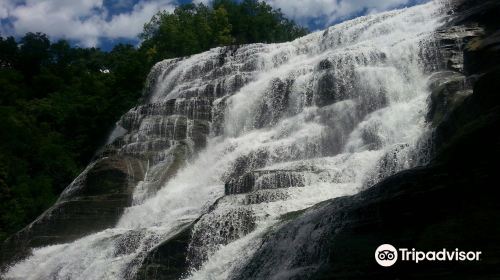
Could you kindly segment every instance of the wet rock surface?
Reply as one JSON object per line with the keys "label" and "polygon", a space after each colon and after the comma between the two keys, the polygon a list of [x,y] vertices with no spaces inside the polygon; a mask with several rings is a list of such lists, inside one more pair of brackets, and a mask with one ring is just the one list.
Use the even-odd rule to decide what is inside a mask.
{"label": "wet rock surface", "polygon": [[191,236],[192,226],[188,226],[187,228],[172,238],[153,249],[143,261],[134,279],[140,280],[159,279],[157,280],[179,279],[183,276],[187,276],[187,269],[188,265],[187,254]]}
{"label": "wet rock surface", "polygon": [[[125,208],[131,206],[134,200],[140,201],[152,196],[183,166],[188,158],[206,145],[206,140],[210,128],[212,105],[212,97],[196,97],[171,99],[164,102],[156,102],[139,105],[127,112],[119,121],[114,132],[106,145],[97,154],[94,161],[87,168],[63,193],[56,204],[49,209],[30,225],[5,241],[1,251],[1,263],[3,267],[29,255],[32,248],[69,242],[116,225],[123,213]],[[142,188],[138,193],[137,187]]]}
{"label": "wet rock surface", "polygon": [[[438,63],[431,66],[430,71],[436,71],[429,80],[430,97],[427,119],[436,129],[429,143],[422,143],[435,158],[430,165],[401,172],[396,162],[400,151],[407,149],[405,145],[397,146],[381,159],[377,173],[365,183],[367,190],[355,196],[343,197],[321,203],[307,210],[285,215],[281,225],[266,234],[261,246],[248,262],[233,273],[232,279],[455,279],[473,278],[481,279],[500,275],[500,247],[487,244],[497,244],[500,228],[499,209],[494,200],[495,162],[500,150],[490,151],[487,147],[499,147],[499,138],[490,134],[500,123],[497,89],[500,76],[488,66],[479,66],[467,60],[472,47],[490,52],[492,48],[478,47],[494,45],[492,21],[485,20],[484,15],[493,16],[488,10],[498,8],[492,2],[456,1],[454,20],[437,32],[438,54],[435,58]],[[273,188],[301,187],[304,183],[304,170],[259,170],[270,156],[266,155],[255,158],[242,158],[225,184],[226,197],[219,199],[205,216],[207,222],[210,215],[224,215],[222,205],[236,195],[243,195],[245,203],[252,204],[280,199],[280,195],[269,195]],[[453,249],[459,245],[463,250],[482,250],[485,259],[478,263],[415,264],[403,263],[387,269],[378,266],[373,257],[375,249],[383,243],[390,243],[397,247],[417,248],[421,250]],[[329,60],[320,62],[318,67],[326,72],[318,80],[318,88],[308,101],[324,106],[343,100],[332,87],[334,67]],[[208,223],[199,222],[197,231],[192,232],[190,243],[193,248],[197,245],[193,240],[202,235],[201,227],[212,228]],[[367,130],[364,139],[368,147],[376,148],[380,139],[372,138]],[[235,238],[224,238],[213,244],[225,244]],[[180,256],[189,260],[189,245]],[[240,231],[253,223],[240,219],[233,219],[243,221]],[[187,262],[181,274],[196,266]],[[223,233],[232,226],[215,225]],[[374,108],[366,108],[367,113],[384,104],[374,104]],[[152,266],[144,264],[142,269],[155,268],[156,263]],[[273,122],[270,116],[263,123]],[[348,92],[344,87],[337,92]]]}
{"label": "wet rock surface", "polygon": [[[495,132],[500,126],[500,100],[498,92],[500,85],[500,69],[489,63],[466,63],[464,68],[456,66],[462,63],[447,63],[448,71],[437,73],[431,79],[431,91],[429,119],[437,128],[435,132],[435,158],[429,165],[400,172],[356,195],[323,202],[305,211],[286,216],[281,226],[266,235],[259,250],[247,264],[236,272],[233,279],[495,279],[500,277],[500,247],[498,242],[500,234],[500,209],[495,195],[498,179],[498,158],[500,154],[500,136]],[[460,1],[457,5],[458,19],[455,23],[478,24],[485,33],[478,33],[452,51],[470,55],[462,47],[474,41],[478,56],[490,57],[495,61],[500,49],[478,47],[495,42],[497,24],[491,11],[498,10],[500,3],[471,1]],[[387,268],[379,266],[374,259],[375,248],[388,242],[398,248],[415,248],[422,251],[441,250],[445,247],[449,250],[482,251],[482,260],[473,262],[397,262],[394,266]]]}
{"label": "wet rock surface", "polygon": [[[479,79],[474,88],[474,93],[454,112],[462,114],[448,129],[453,131],[448,145],[444,145],[432,165],[402,172],[355,196],[345,197],[322,203],[306,211],[267,236],[261,248],[249,264],[240,271],[235,279],[440,279],[494,279],[500,276],[500,248],[498,241],[500,230],[500,209],[495,196],[498,179],[497,160],[500,155],[500,136],[491,132],[500,125],[500,102],[496,90],[499,85],[500,71],[487,73]],[[463,250],[482,251],[482,259],[478,262],[418,263],[399,263],[389,268],[378,267],[373,256],[375,249],[383,243],[390,243],[397,248],[416,248],[421,251],[459,248]],[[291,248],[284,244],[295,244]]]}
{"label": "wet rock surface", "polygon": [[[311,208],[266,237],[262,246],[247,265],[239,271],[233,279],[494,279],[500,276],[500,248],[497,243],[500,232],[499,208],[494,195],[498,177],[492,164],[493,158],[466,158],[470,160],[481,160],[487,165],[468,165],[466,170],[449,165],[439,165],[402,172],[355,196],[336,199]],[[435,263],[427,262],[418,263],[400,262],[389,268],[380,267],[375,261],[374,253],[378,245],[389,243],[398,248],[415,248],[424,251],[458,248],[462,250],[482,251],[483,258],[478,262]]]}
{"label": "wet rock surface", "polygon": [[[114,226],[125,207],[129,206],[118,226],[83,240],[84,250],[72,243],[54,253],[35,251],[33,258],[19,264],[10,275],[20,275],[41,262],[46,268],[39,275],[46,278],[85,273],[91,278],[178,279],[209,264],[218,268],[209,271],[212,278],[261,279],[353,279],[458,277],[496,273],[497,247],[484,245],[498,237],[496,211],[489,181],[493,180],[494,158],[498,156],[498,139],[490,135],[498,125],[498,73],[487,59],[477,65],[475,57],[496,55],[495,21],[489,18],[495,9],[494,1],[471,1],[456,1],[448,23],[433,36],[436,25],[408,31],[419,39],[424,29],[424,41],[404,37],[389,48],[385,43],[372,48],[356,38],[375,25],[377,37],[407,16],[417,21],[432,16],[424,9],[409,15],[404,11],[369,17],[283,45],[254,44],[237,48],[219,48],[191,57],[163,61],[154,67],[144,95],[145,103],[132,109],[122,117],[107,144],[86,171],[65,192],[58,203],[34,223],[32,234],[28,229],[18,234],[17,241],[4,245],[7,255],[34,247],[70,241],[87,234]],[[421,266],[403,265],[382,271],[373,258],[374,248],[382,243],[426,249],[461,244],[482,247],[491,258],[474,266]],[[428,83],[430,89],[428,122],[435,128],[434,135],[422,137],[423,129],[407,127],[425,121],[425,76],[436,71]],[[253,239],[264,228],[264,239],[256,238],[252,242],[262,242],[254,254],[230,246]],[[431,165],[401,172],[420,163],[413,150],[435,156]],[[320,51],[322,59],[292,64],[286,64],[298,56]],[[215,260],[228,259],[240,261],[233,272],[228,266],[210,263]],[[359,194],[326,201],[305,210],[294,212],[326,199],[359,192],[365,190]],[[102,270],[95,273],[79,264],[82,259]],[[414,135],[399,135],[399,130],[410,130]],[[229,248],[230,255],[220,255],[221,248]],[[259,81],[260,70],[270,76]],[[362,48],[349,48],[351,43],[361,43]],[[61,263],[69,268],[60,275]],[[402,121],[401,115],[416,122]],[[70,250],[74,259],[65,259]],[[452,268],[463,274],[451,274]],[[165,184],[173,178],[176,184]],[[476,244],[474,235],[482,238]],[[379,39],[369,37],[371,43]]]}
{"label": "wet rock surface", "polygon": [[98,160],[78,178],[73,182],[71,187],[66,190],[57,203],[26,228],[6,240],[2,246],[2,261],[6,263],[26,255],[31,248],[67,242],[98,231],[114,226],[123,213],[124,208],[129,206],[132,200],[133,187],[143,178],[145,169],[144,162],[133,158],[111,157],[105,157]]}

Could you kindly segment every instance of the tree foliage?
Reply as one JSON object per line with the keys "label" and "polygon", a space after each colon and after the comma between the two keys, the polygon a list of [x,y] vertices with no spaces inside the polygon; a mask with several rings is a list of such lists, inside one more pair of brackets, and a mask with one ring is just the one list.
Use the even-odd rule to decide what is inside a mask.
{"label": "tree foliage", "polygon": [[142,48],[149,54],[150,59],[178,57],[194,54],[214,47],[235,44],[243,44],[260,42],[269,43],[289,41],[308,33],[307,29],[296,25],[293,21],[286,19],[280,10],[276,10],[264,2],[253,0],[244,0],[240,2],[232,0],[214,0],[210,8],[202,4],[188,4],[177,7],[173,13],[163,11],[156,14],[144,27],[144,31],[140,36],[143,40]]}
{"label": "tree foliage", "polygon": [[23,227],[51,205],[59,194],[88,162],[95,151],[103,142],[119,116],[136,103],[140,95],[144,79],[149,68],[144,62],[145,58],[142,52],[129,45],[118,45],[110,52],[106,53],[94,48],[84,49],[71,47],[69,43],[63,40],[51,44],[46,35],[38,33],[28,33],[18,42],[13,38],[0,38],[0,218],[0,240]]}

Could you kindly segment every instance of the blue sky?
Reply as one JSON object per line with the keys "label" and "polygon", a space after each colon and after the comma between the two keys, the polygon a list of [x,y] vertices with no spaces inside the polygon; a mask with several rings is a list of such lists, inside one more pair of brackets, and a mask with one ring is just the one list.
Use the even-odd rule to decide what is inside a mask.
{"label": "blue sky", "polygon": [[[28,32],[42,32],[48,34],[53,41],[63,37],[78,46],[87,47],[94,46],[109,50],[116,44],[121,42],[138,44],[137,36],[141,31],[144,24],[157,12],[161,10],[172,10],[179,4],[191,2],[192,0],[0,0],[0,35],[5,36],[12,35],[18,38]],[[359,16],[417,4],[428,0],[264,0],[275,8],[280,8],[287,17],[313,30],[321,29],[336,23]],[[206,4],[211,0],[193,0],[197,3],[202,2]]]}

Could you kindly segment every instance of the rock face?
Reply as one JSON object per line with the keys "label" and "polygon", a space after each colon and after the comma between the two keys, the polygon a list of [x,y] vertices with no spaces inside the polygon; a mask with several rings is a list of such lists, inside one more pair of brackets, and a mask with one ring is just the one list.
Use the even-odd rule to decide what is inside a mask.
{"label": "rock face", "polygon": [[[6,270],[2,277],[9,279],[175,279],[186,277],[197,279],[346,279],[458,276],[449,271],[457,269],[466,276],[496,271],[497,249],[484,243],[493,242],[498,230],[495,206],[488,181],[493,180],[494,160],[498,153],[498,139],[489,135],[498,125],[497,69],[486,57],[497,60],[496,29],[497,1],[471,1],[436,2],[407,9],[359,18],[304,37],[290,43],[216,48],[201,54],[160,62],[152,69],[142,103],[125,114],[95,160],[63,194],[57,204],[30,226],[10,239],[3,247],[4,263],[13,259],[23,259]],[[462,245],[479,246],[492,259],[470,266],[430,266],[425,272],[410,264],[381,270],[373,260],[373,248],[387,242],[421,249]],[[485,223],[491,226],[491,233],[484,230]],[[474,233],[482,238],[475,244]]]}
{"label": "rock face", "polygon": [[122,214],[125,207],[130,206],[134,186],[143,178],[146,167],[143,162],[135,158],[111,156],[98,159],[78,177],[60,198],[58,202],[30,225],[5,241],[2,247],[2,261],[7,263],[11,260],[25,256],[30,248],[43,246],[71,241],[93,232],[96,232],[114,226]]}
{"label": "rock face", "polygon": [[[235,274],[233,279],[492,279],[500,277],[500,248],[497,243],[500,232],[499,207],[495,199],[494,182],[499,182],[490,161],[487,165],[469,165],[465,170],[446,165],[440,165],[401,172],[364,192],[352,197],[344,197],[315,206],[282,226],[267,236],[262,246],[247,265]],[[441,250],[442,248],[481,251],[483,258],[480,262],[436,263],[424,262],[419,264],[398,262],[395,266],[388,268],[380,267],[374,259],[375,248],[388,242],[398,248],[416,248],[423,251]],[[497,139],[491,144],[500,144]]]}
{"label": "rock face", "polygon": [[[267,236],[263,242],[262,246],[249,263],[238,272],[233,279],[436,279],[494,279],[500,277],[500,248],[498,241],[500,230],[500,209],[495,196],[499,178],[497,161],[500,154],[500,136],[491,132],[500,126],[500,101],[497,89],[500,85],[500,71],[496,70],[482,75],[475,84],[474,93],[459,107],[453,111],[453,124],[442,123],[452,134],[447,145],[443,146],[433,163],[428,166],[401,172],[385,180],[373,187],[355,196],[340,198],[317,205],[289,220],[285,216],[282,226]],[[376,247],[387,242],[398,248],[416,248],[423,251],[456,248],[474,251],[482,251],[483,258],[479,262],[431,263],[397,263],[394,267],[384,268],[377,265],[373,257]]]}
{"label": "rock face", "polygon": [[[500,70],[498,60],[500,48],[494,46],[499,22],[494,18],[500,13],[500,3],[493,1],[462,1],[456,5],[457,19],[452,24],[478,25],[475,30],[483,30],[457,44],[457,50],[452,50],[446,45],[443,57],[462,50],[466,61],[463,68],[460,58],[455,57],[451,63],[447,63],[449,71],[437,73],[431,79],[431,90],[429,119],[437,128],[435,132],[435,159],[426,167],[421,167],[401,172],[354,196],[340,198],[325,202],[290,217],[285,216],[281,225],[265,237],[260,248],[248,263],[235,273],[233,279],[493,279],[500,278],[500,248],[498,240],[500,233],[500,209],[495,196],[499,178],[497,170],[500,153],[500,136],[494,132],[500,125]],[[419,263],[399,262],[389,268],[380,267],[373,258],[376,247],[389,242],[397,248],[416,248],[422,251],[458,248],[467,251],[482,251],[481,262],[427,262]],[[483,61],[469,60],[471,48],[476,57],[482,57]],[[486,56],[496,63],[487,61]],[[457,30],[452,26],[446,29]]]}
{"label": "rock face", "polygon": [[206,145],[206,138],[209,132],[209,123],[212,118],[212,99],[208,98],[192,97],[147,103],[137,106],[122,116],[108,142],[97,154],[95,159],[79,177],[63,192],[58,202],[27,227],[5,241],[1,251],[1,262],[3,266],[27,256],[32,248],[68,242],[115,226],[124,212],[124,209],[153,195],[183,166],[188,158]]}
{"label": "rock face", "polygon": [[188,262],[186,253],[190,242],[192,226],[189,226],[179,234],[165,242],[150,252],[148,255],[143,261],[135,276],[137,280],[142,280],[155,279],[160,280],[175,279],[179,279],[187,275],[186,267],[188,267]]}
{"label": "rock face", "polygon": [[[387,153],[380,162],[379,172],[366,182],[367,187],[382,180],[379,184],[355,196],[344,197],[321,203],[307,210],[283,215],[281,224],[265,235],[258,250],[245,265],[234,271],[231,279],[429,279],[485,278],[499,276],[500,247],[487,244],[497,244],[500,229],[499,208],[495,201],[494,192],[496,161],[500,150],[491,151],[490,147],[499,147],[500,138],[490,135],[500,123],[498,94],[500,77],[492,62],[480,66],[471,57],[471,48],[475,50],[474,56],[496,58],[498,54],[492,46],[498,27],[493,19],[500,5],[491,1],[455,1],[453,20],[436,32],[439,52],[434,58],[443,64],[432,65],[431,71],[436,71],[429,79],[430,98],[427,119],[435,129],[429,153],[435,158],[428,166],[400,172],[396,164],[398,152],[409,147],[404,145],[394,148],[394,153]],[[459,245],[465,250],[482,250],[485,258],[481,263],[435,264],[400,264],[389,269],[378,266],[372,257],[376,247],[388,242],[398,247],[417,248],[421,250],[453,249]],[[260,154],[254,158],[244,159],[244,164],[253,163],[255,167],[241,166],[234,170],[243,170],[232,175],[225,185],[225,195],[246,194],[268,189],[304,186],[307,172],[318,174],[323,170],[279,170],[245,171],[260,166],[259,160],[265,160],[270,155]],[[325,75],[318,82],[319,99],[311,100],[322,106],[339,101],[342,96],[336,94],[334,76]],[[206,219],[196,223],[199,230],[189,229],[192,239],[197,239],[200,230],[212,228]],[[260,196],[255,194],[249,204],[270,201],[270,194]],[[179,256],[189,260],[192,255],[203,256],[203,253],[193,254],[187,246],[185,252]],[[154,264],[143,262],[143,269],[157,266],[162,261],[156,257]],[[189,263],[171,279],[176,279],[194,265]],[[319,65],[327,70],[333,66],[325,60]],[[216,244],[226,244],[234,239],[219,240]],[[243,229],[253,223],[247,221],[238,227]],[[158,247],[170,246],[174,239]],[[368,142],[377,143],[367,135]],[[215,211],[221,200],[211,208]],[[233,217],[230,221],[239,221]]]}

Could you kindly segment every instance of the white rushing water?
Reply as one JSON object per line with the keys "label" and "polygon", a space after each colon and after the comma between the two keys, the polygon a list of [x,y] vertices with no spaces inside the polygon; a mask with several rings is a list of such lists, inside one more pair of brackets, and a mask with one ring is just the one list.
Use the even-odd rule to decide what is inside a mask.
{"label": "white rushing water", "polygon": [[[123,279],[133,277],[138,265],[151,249],[186,228],[190,223],[199,218],[193,229],[193,240],[188,255],[193,267],[188,279],[227,279],[234,269],[244,264],[258,247],[262,236],[280,220],[281,215],[306,208],[327,199],[354,194],[393,173],[417,164],[415,152],[428,130],[425,120],[428,92],[426,83],[429,75],[425,53],[432,52],[434,30],[442,24],[441,3],[435,1],[420,6],[358,18],[306,36],[289,43],[247,45],[228,52],[221,63],[222,47],[187,58],[162,61],[152,70],[154,91],[147,102],[159,103],[174,99],[178,102],[207,96],[211,98],[213,122],[206,147],[190,158],[184,167],[156,192],[147,195],[148,182],[155,181],[155,171],[164,167],[172,148],[165,149],[150,166],[145,180],[137,186],[133,205],[127,209],[116,226],[69,243],[35,249],[32,255],[11,267],[3,277],[7,279]],[[138,132],[132,138],[142,139],[160,120],[151,117],[138,120]],[[161,117],[161,128],[170,125],[175,128],[179,119]],[[389,171],[379,164],[387,156],[392,165]],[[172,137],[160,128],[159,137]]]}

